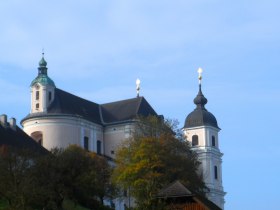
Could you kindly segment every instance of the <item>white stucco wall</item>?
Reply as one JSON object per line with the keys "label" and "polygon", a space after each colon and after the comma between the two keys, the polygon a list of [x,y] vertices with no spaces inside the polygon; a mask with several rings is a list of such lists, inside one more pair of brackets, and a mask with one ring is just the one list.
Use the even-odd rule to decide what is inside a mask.
{"label": "white stucco wall", "polygon": [[[51,104],[54,99],[54,94],[55,88],[56,87],[47,85],[48,86],[42,86],[42,85],[38,83],[32,86],[30,91],[31,93],[31,113],[41,112],[45,112],[47,111],[47,107]],[[37,90],[39,93],[39,97],[40,98],[36,99],[36,94]],[[49,93],[51,93],[51,100],[49,100]],[[39,104],[39,108],[36,108],[36,104]]]}
{"label": "white stucco wall", "polygon": [[105,151],[105,155],[111,157],[111,158],[115,158],[115,153],[119,146],[121,146],[124,141],[132,136],[134,128],[135,128],[133,123],[125,123],[127,124],[122,124],[106,126],[104,130],[104,137]]}
{"label": "white stucco wall", "polygon": [[[218,135],[219,129],[209,126],[199,126],[201,127],[196,127],[185,129],[183,130],[186,140],[192,145],[192,135],[198,135],[198,145],[191,148],[198,153],[198,159],[201,163],[199,171],[202,171],[204,181],[206,185],[211,191],[206,195],[211,201],[215,203],[223,209],[224,205],[224,196],[225,194],[223,190],[222,177],[222,158],[223,154],[219,151],[219,140]],[[212,136],[216,137],[215,138],[215,146],[212,146]],[[217,180],[215,177],[215,166],[217,166]]]}
{"label": "white stucco wall", "polygon": [[56,147],[61,148],[65,148],[71,144],[79,145],[83,148],[84,138],[85,136],[89,138],[89,150],[96,152],[96,144],[97,140],[101,141],[102,148],[101,151],[102,154],[104,150],[103,147],[104,144],[103,139],[103,131],[102,126],[93,123],[77,117],[65,116],[50,116],[46,117],[33,118],[23,122],[23,129],[28,135],[32,136],[32,133],[38,131],[42,132],[43,138],[42,142],[44,147],[49,150]]}

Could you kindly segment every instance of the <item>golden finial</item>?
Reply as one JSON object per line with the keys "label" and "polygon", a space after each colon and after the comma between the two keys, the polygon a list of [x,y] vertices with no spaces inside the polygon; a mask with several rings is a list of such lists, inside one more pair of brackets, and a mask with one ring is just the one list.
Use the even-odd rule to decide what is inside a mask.
{"label": "golden finial", "polygon": [[136,79],[136,85],[137,97],[139,97],[140,87],[140,79]]}
{"label": "golden finial", "polygon": [[199,76],[198,74],[199,84],[201,84],[202,76],[202,72],[203,72],[202,68],[199,67],[198,70],[198,72]]}

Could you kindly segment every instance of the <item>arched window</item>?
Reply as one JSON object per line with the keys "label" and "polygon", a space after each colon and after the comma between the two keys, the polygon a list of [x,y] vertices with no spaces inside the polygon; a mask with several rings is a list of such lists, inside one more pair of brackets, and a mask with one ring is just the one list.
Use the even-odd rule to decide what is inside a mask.
{"label": "arched window", "polygon": [[84,149],[87,150],[89,149],[89,141],[88,137],[85,136],[84,139]]}
{"label": "arched window", "polygon": [[101,154],[101,141],[99,139],[97,142],[97,154]]}
{"label": "arched window", "polygon": [[39,100],[39,91],[36,91],[36,100]]}
{"label": "arched window", "polygon": [[218,177],[218,170],[217,166],[214,166],[214,177],[217,181]]}
{"label": "arched window", "polygon": [[212,146],[215,147],[216,145],[215,136],[212,136]]}
{"label": "arched window", "polygon": [[43,135],[41,131],[38,131],[31,133],[31,137],[39,144],[42,146],[43,146]]}
{"label": "arched window", "polygon": [[192,146],[197,146],[198,144],[198,135],[193,135],[192,138]]}

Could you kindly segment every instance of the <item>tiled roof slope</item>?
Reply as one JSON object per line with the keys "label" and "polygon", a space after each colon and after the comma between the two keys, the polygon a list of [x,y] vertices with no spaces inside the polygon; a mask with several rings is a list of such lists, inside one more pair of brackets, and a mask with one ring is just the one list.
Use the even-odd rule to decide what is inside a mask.
{"label": "tiled roof slope", "polygon": [[102,116],[104,123],[111,123],[125,121],[133,119],[140,115],[143,116],[153,115],[157,115],[157,114],[144,97],[136,97],[138,98],[134,98],[115,102],[105,104],[101,104]]}
{"label": "tiled roof slope", "polygon": [[30,137],[21,129],[17,126],[16,126],[15,130],[8,126],[10,125],[4,126],[1,123],[0,125],[0,146],[4,145],[12,147],[18,149],[28,149],[41,153],[47,153],[47,150],[45,149],[37,143]]}
{"label": "tiled roof slope", "polygon": [[82,117],[92,122],[96,123],[101,124],[99,109],[99,105],[93,102],[84,99],[57,88],[55,90],[55,99],[51,105],[48,109],[48,113],[53,114],[69,114]]}

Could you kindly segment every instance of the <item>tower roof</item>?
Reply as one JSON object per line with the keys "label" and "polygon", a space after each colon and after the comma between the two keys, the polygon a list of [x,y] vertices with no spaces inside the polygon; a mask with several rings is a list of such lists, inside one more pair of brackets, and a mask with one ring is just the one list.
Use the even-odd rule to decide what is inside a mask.
{"label": "tower roof", "polygon": [[44,58],[44,53],[42,53],[42,57],[40,61],[39,62],[38,72],[38,76],[32,81],[30,86],[32,86],[38,83],[39,84],[43,85],[44,86],[48,85],[55,86],[55,84],[51,78],[49,77],[48,76],[47,71],[48,67],[47,69],[47,63]]}
{"label": "tower roof", "polygon": [[193,99],[195,105],[196,103],[196,108],[186,117],[185,121],[184,128],[188,128],[200,126],[211,126],[219,129],[215,116],[206,109],[205,106],[206,105],[208,101],[204,96],[201,89],[201,82],[202,76],[201,78],[202,69],[199,69],[199,90],[197,96]]}
{"label": "tower roof", "polygon": [[46,67],[47,65],[47,63],[44,58],[44,53],[39,63],[39,66],[42,67]]}

